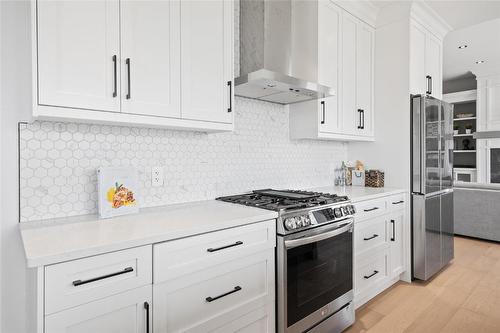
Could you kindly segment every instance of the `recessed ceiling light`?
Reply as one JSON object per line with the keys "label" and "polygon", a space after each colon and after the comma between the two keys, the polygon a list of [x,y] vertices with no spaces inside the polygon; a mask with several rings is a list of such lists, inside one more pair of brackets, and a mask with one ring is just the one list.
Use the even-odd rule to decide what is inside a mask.
{"label": "recessed ceiling light", "polygon": [[479,60],[474,63],[478,64],[482,64],[486,61],[483,60]]}
{"label": "recessed ceiling light", "polygon": [[463,45],[458,46],[459,49],[464,49],[468,47],[469,46],[465,44]]}

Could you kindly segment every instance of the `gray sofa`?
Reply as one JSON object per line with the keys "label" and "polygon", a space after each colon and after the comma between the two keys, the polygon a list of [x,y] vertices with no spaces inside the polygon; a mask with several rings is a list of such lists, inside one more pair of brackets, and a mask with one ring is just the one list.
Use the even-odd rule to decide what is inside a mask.
{"label": "gray sofa", "polygon": [[500,241],[500,185],[483,184],[457,183],[454,190],[454,224],[455,234],[496,241]]}

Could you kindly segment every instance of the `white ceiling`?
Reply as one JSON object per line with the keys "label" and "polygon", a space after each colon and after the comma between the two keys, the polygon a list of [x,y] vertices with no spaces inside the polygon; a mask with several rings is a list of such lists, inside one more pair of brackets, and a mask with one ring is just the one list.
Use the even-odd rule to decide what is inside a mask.
{"label": "white ceiling", "polygon": [[[445,36],[443,48],[443,79],[446,80],[458,79],[470,75],[470,71],[472,71],[479,66],[483,67],[496,67],[500,65],[500,18],[491,20],[464,28],[452,31]],[[459,49],[458,46],[466,44],[468,46],[464,49]],[[474,62],[480,60],[485,62],[479,65]]]}
{"label": "white ceiling", "polygon": [[[477,66],[490,66],[495,67],[500,65],[500,0],[485,1],[481,0],[422,0],[433,10],[453,29],[445,36],[443,50],[443,80],[471,77],[471,71]],[[381,8],[399,1],[370,0],[376,7]],[[458,45],[468,44],[467,49],[458,49]],[[479,65],[474,64],[478,60],[484,60],[485,64]],[[398,0],[402,1],[412,1],[410,0]]]}
{"label": "white ceiling", "polygon": [[490,0],[491,1],[467,0],[469,1],[461,0],[450,0],[446,1],[430,0],[424,1],[440,16],[454,29],[458,29],[471,26],[483,22],[497,18],[500,18],[500,1]]}

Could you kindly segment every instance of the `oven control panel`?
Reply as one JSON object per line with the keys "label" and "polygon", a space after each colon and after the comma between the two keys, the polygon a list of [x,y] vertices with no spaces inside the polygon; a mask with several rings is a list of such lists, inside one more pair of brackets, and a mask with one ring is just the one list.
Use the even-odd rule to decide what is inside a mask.
{"label": "oven control panel", "polygon": [[317,225],[327,223],[340,219],[346,218],[351,216],[355,214],[355,210],[354,206],[349,204],[350,205],[346,205],[334,207],[329,207],[325,208],[302,213],[302,214],[299,213],[295,215],[284,218],[283,222],[285,230],[290,231],[299,231],[297,230]]}

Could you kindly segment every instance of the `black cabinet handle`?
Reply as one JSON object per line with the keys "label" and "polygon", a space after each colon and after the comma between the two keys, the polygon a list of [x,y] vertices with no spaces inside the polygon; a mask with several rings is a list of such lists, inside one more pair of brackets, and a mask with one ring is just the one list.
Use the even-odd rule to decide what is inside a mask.
{"label": "black cabinet handle", "polygon": [[380,208],[378,207],[374,207],[369,209],[364,209],[365,212],[369,212],[372,211],[377,210]]}
{"label": "black cabinet handle", "polygon": [[71,283],[75,286],[78,286],[89,283],[108,278],[124,274],[131,272],[135,271],[134,270],[132,267],[128,267],[123,270],[118,272],[112,273],[98,277],[89,279],[87,280],[76,280]]}
{"label": "black cabinet handle", "polygon": [[395,220],[391,219],[390,221],[392,225],[392,234],[391,241],[395,241]]}
{"label": "black cabinet handle", "polygon": [[359,118],[359,125],[357,127],[358,129],[362,129],[362,109],[358,109],[357,112],[358,110]]}
{"label": "black cabinet handle", "polygon": [[365,127],[365,118],[364,109],[362,109],[361,112],[362,118],[362,122],[361,129],[364,129]]}
{"label": "black cabinet handle", "polygon": [[322,113],[322,117],[321,124],[325,124],[325,101],[321,101]]}
{"label": "black cabinet handle", "polygon": [[126,59],[127,73],[127,79],[128,91],[126,95],[126,99],[130,99],[131,97],[131,79],[130,81],[131,69],[130,58],[128,58]]}
{"label": "black cabinet handle", "polygon": [[405,202],[402,200],[401,201],[393,202],[391,203],[394,205],[400,204]]}
{"label": "black cabinet handle", "polygon": [[379,271],[375,270],[373,270],[375,271],[371,274],[367,276],[364,276],[365,279],[369,279],[379,273]]}
{"label": "black cabinet handle", "polygon": [[432,77],[429,75],[426,76],[427,82],[427,89],[426,94],[432,94]]}
{"label": "black cabinet handle", "polygon": [[228,81],[227,84],[229,87],[229,109],[228,107],[227,112],[232,112],[232,81]]}
{"label": "black cabinet handle", "polygon": [[149,329],[150,325],[149,320],[149,315],[150,317],[149,312],[150,306],[148,302],[144,302],[144,308],[146,311],[146,333],[149,333]]}
{"label": "black cabinet handle", "polygon": [[218,251],[232,247],[239,246],[239,245],[243,245],[243,243],[242,241],[238,241],[232,244],[231,244],[216,248],[209,248],[208,247],[207,252],[214,252]]}
{"label": "black cabinet handle", "polygon": [[235,286],[233,290],[227,292],[215,297],[207,297],[206,300],[207,302],[211,302],[229,295],[241,290],[243,289],[239,286]]}
{"label": "black cabinet handle", "polygon": [[373,234],[373,236],[366,238],[363,239],[366,241],[367,241],[375,238],[379,236],[378,234]]}
{"label": "black cabinet handle", "polygon": [[112,58],[114,71],[113,73],[114,85],[113,96],[113,98],[117,97],[117,56],[115,55],[114,54]]}

